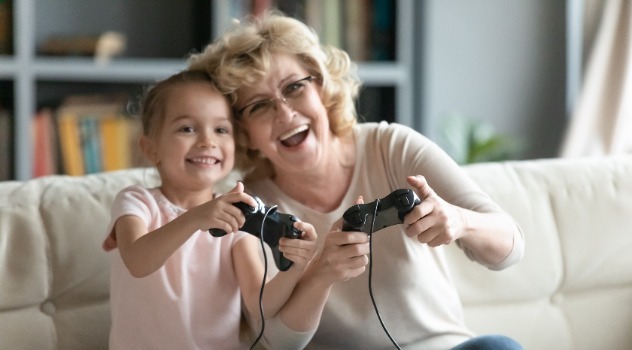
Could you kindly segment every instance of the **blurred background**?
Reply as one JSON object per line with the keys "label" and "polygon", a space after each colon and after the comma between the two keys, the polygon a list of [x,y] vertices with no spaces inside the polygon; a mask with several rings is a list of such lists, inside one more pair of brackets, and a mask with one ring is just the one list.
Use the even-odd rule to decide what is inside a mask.
{"label": "blurred background", "polygon": [[188,54],[200,51],[235,19],[275,7],[310,24],[320,35],[324,43],[343,47],[357,63],[364,85],[357,105],[361,121],[388,121],[409,125],[441,145],[461,164],[486,161],[601,155],[632,152],[632,125],[630,109],[630,18],[632,10],[629,0],[238,0],[110,0],[58,0],[54,2],[31,0],[0,0],[0,180],[25,179],[52,174],[79,175],[142,165],[137,150],[138,121],[135,116],[137,102],[147,86],[185,67]]}

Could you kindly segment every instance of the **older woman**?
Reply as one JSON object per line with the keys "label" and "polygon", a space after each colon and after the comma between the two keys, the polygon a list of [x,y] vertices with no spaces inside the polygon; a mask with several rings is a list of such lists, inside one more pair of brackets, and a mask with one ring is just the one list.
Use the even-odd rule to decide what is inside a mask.
{"label": "older woman", "polygon": [[[239,23],[190,60],[190,69],[207,71],[216,78],[219,88],[230,97],[237,119],[238,148],[247,191],[314,225],[319,235],[319,249],[276,322],[268,326],[278,337],[271,336],[267,339],[277,343],[274,347],[304,347],[311,349],[382,349],[395,346],[416,349],[522,349],[518,343],[504,336],[475,336],[464,323],[459,297],[451,279],[442,246],[455,243],[474,261],[495,270],[503,269],[519,261],[523,255],[524,239],[518,225],[467,177],[455,162],[435,144],[417,132],[403,125],[382,123],[357,123],[354,102],[360,85],[353,66],[346,53],[336,48],[322,46],[315,32],[299,21],[271,11],[261,18]],[[340,219],[345,211],[354,204],[381,198],[400,188],[412,188],[422,201],[404,217],[404,222],[368,235],[362,232],[342,232]]]}

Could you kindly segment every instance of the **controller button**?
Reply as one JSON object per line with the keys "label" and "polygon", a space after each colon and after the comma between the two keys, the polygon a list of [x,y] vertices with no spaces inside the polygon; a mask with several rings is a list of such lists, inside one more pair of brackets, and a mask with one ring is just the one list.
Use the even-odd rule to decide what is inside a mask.
{"label": "controller button", "polygon": [[410,206],[411,204],[410,199],[406,196],[402,196],[404,197],[400,198],[400,204],[404,207]]}

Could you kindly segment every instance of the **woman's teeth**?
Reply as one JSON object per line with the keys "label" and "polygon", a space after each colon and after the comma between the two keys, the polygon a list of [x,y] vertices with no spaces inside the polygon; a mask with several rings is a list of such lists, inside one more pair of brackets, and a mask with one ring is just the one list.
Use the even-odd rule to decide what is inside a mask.
{"label": "woman's teeth", "polygon": [[293,136],[299,133],[306,131],[308,128],[308,126],[306,125],[301,125],[285,133],[280,136],[280,141],[284,141]]}

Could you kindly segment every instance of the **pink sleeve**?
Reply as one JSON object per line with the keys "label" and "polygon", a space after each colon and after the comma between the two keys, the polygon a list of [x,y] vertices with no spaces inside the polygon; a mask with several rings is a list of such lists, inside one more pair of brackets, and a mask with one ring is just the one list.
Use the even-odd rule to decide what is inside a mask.
{"label": "pink sleeve", "polygon": [[107,228],[107,236],[101,247],[106,251],[110,251],[117,248],[116,236],[114,229],[114,225],[119,218],[126,215],[133,215],[142,218],[146,223],[148,227],[151,225],[152,219],[152,213],[157,213],[159,209],[150,192],[146,189],[140,186],[134,185],[123,189],[116,195],[111,208],[111,215],[110,222]]}

